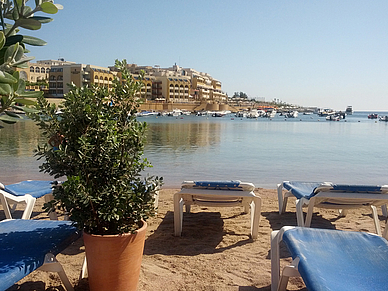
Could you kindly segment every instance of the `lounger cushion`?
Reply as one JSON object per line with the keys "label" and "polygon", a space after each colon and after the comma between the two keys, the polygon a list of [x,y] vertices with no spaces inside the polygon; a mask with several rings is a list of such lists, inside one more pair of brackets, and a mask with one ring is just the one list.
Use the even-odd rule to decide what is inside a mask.
{"label": "lounger cushion", "polygon": [[241,182],[239,181],[197,181],[196,180],[195,185],[199,187],[214,188],[237,188]]}
{"label": "lounger cushion", "polygon": [[26,220],[17,219],[13,220],[5,220],[0,222],[0,290],[5,290],[33,271],[43,265],[46,253],[51,253],[55,255],[62,251],[79,237],[79,233],[75,227],[71,225],[70,221],[33,220]]}
{"label": "lounger cushion", "polygon": [[292,181],[290,182],[285,182],[283,183],[283,187],[288,191],[289,191],[298,199],[304,198],[309,199],[313,196],[315,195],[314,190],[322,184],[321,182],[302,182]]}
{"label": "lounger cushion", "polygon": [[372,185],[359,185],[337,184],[333,184],[329,182],[304,182],[292,181],[290,182],[288,181],[283,183],[283,187],[290,192],[298,199],[304,198],[309,199],[314,196],[318,193],[322,191],[346,192],[349,193],[371,193],[375,194],[378,193],[382,193],[382,187],[377,185],[376,186]]}
{"label": "lounger cushion", "polygon": [[384,238],[367,233],[333,230],[304,228],[296,227],[285,232],[283,236],[283,240],[286,244],[290,252],[293,259],[300,257],[298,268],[308,290],[312,291],[319,290],[385,290],[388,285],[388,242]]}
{"label": "lounger cushion", "polygon": [[55,182],[49,181],[30,180],[32,181],[23,181],[18,183],[7,185],[4,186],[4,191],[5,191],[16,196],[22,196],[28,194],[36,198],[38,198],[43,197],[43,196],[52,192],[52,188]]}

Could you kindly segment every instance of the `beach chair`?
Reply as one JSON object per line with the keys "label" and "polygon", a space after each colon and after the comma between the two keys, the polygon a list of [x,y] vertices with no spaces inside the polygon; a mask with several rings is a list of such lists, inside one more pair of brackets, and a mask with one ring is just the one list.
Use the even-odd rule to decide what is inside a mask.
{"label": "beach chair", "polygon": [[60,263],[57,261],[55,256],[69,246],[69,245],[80,237],[79,231],[68,221],[40,220],[7,219],[0,222],[0,290],[5,290],[32,272],[37,269],[45,271],[58,273],[67,291],[74,290]]}
{"label": "beach chair", "polygon": [[[354,185],[347,185],[335,184],[328,182],[318,183],[320,182],[309,182],[285,181],[277,186],[279,210],[279,214],[286,212],[287,201],[289,197],[296,197],[296,207],[297,225],[300,226],[310,227],[314,207],[333,209],[338,209],[341,216],[346,216],[346,209],[354,209],[364,207],[371,207],[373,219],[377,234],[381,235],[381,230],[376,206],[382,206],[384,215],[386,215],[386,209],[385,204],[388,203],[388,185],[380,186]],[[306,217],[304,220],[303,207],[308,206]],[[288,190],[283,194],[283,188]]]}
{"label": "beach chair", "polygon": [[[52,192],[53,187],[59,183],[51,181],[28,180],[17,183],[8,185],[4,185],[0,183],[0,201],[3,207],[4,212],[7,219],[13,219],[12,214],[16,208],[17,204],[23,203],[26,205],[21,218],[24,219],[30,219],[35,203],[36,199],[44,196],[46,202],[47,202],[53,199]],[[54,211],[49,214],[50,219],[55,220],[57,219],[57,215]]]}
{"label": "beach chair", "polygon": [[174,195],[174,230],[175,236],[181,236],[183,220],[183,206],[185,205],[187,214],[188,212],[189,214],[191,205],[197,205],[211,207],[228,207],[243,206],[246,214],[251,210],[251,232],[250,232],[252,239],[257,239],[261,210],[261,198],[254,193],[255,187],[252,183],[249,183],[237,181],[201,181],[197,182],[191,181],[184,181],[181,186],[181,190]]}
{"label": "beach chair", "polygon": [[[360,232],[285,226],[279,230],[271,232],[271,291],[286,290],[289,277],[302,277],[308,291],[333,290],[349,291],[358,290],[386,290],[388,285],[388,243],[386,237],[381,237],[374,234]],[[280,264],[280,250],[279,245],[282,241],[285,244],[293,260],[291,264],[286,266],[281,271]]]}

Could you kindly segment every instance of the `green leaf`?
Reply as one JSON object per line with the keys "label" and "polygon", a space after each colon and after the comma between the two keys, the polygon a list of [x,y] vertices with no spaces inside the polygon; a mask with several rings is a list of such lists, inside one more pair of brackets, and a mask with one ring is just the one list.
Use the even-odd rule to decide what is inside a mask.
{"label": "green leaf", "polygon": [[5,44],[5,46],[10,46],[22,41],[23,39],[23,35],[15,35],[7,37]]}
{"label": "green leaf", "polygon": [[58,9],[56,5],[50,2],[45,2],[40,5],[40,6],[43,12],[50,14],[56,14],[58,11]]}
{"label": "green leaf", "polygon": [[0,84],[3,83],[12,84],[17,83],[18,80],[10,74],[6,72],[0,71]]}
{"label": "green leaf", "polygon": [[23,66],[23,64],[27,64],[30,60],[34,59],[36,57],[31,57],[23,56],[19,61],[12,63],[12,66],[15,66],[21,68],[25,68],[29,66]]}
{"label": "green leaf", "polygon": [[47,44],[45,41],[35,37],[29,36],[24,35],[22,41],[23,43],[35,46],[43,46]]}
{"label": "green leaf", "polygon": [[8,124],[12,124],[17,122],[17,119],[13,117],[11,117],[7,115],[0,115],[0,120]]}
{"label": "green leaf", "polygon": [[14,63],[13,61],[12,65],[16,62],[18,62],[23,58],[24,54],[24,48],[20,45],[19,45],[16,51],[13,60],[14,58]]}
{"label": "green leaf", "polygon": [[23,28],[31,30],[39,30],[41,27],[41,23],[37,20],[32,19],[28,18],[29,19],[20,19],[15,22],[15,24]]}
{"label": "green leaf", "polygon": [[37,98],[43,95],[43,91],[25,91],[17,94],[18,97],[31,98]]}
{"label": "green leaf", "polygon": [[0,31],[0,50],[4,47],[6,40],[5,36],[4,35],[3,31]]}
{"label": "green leaf", "polygon": [[18,118],[20,119],[22,117],[20,115],[11,111],[6,110],[5,113],[6,114],[11,117]]}
{"label": "green leaf", "polygon": [[31,13],[32,12],[32,8],[28,6],[24,6],[23,13],[21,13],[25,16]]}
{"label": "green leaf", "polygon": [[42,23],[48,23],[52,21],[53,21],[53,19],[49,17],[33,16],[31,17],[29,17],[29,19],[33,19],[38,21]]}
{"label": "green leaf", "polygon": [[9,46],[5,52],[4,59],[4,63],[8,63],[12,62],[17,51],[19,47],[19,43],[16,43],[16,44]]}
{"label": "green leaf", "polygon": [[8,96],[9,95],[12,93],[12,89],[10,85],[11,84],[1,83],[0,84],[0,95],[4,95]]}
{"label": "green leaf", "polygon": [[[15,102],[18,103],[29,106],[37,104],[36,103],[36,102],[32,100],[28,99],[21,98],[17,98],[16,97]],[[14,107],[16,108],[19,107],[15,105]],[[40,91],[36,91],[41,93],[43,92]],[[23,108],[25,108],[24,106]]]}

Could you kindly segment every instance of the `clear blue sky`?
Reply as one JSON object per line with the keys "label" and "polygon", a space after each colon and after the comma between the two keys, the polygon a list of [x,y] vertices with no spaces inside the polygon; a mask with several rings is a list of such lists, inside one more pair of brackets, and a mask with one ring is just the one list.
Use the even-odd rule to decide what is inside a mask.
{"label": "clear blue sky", "polygon": [[44,47],[30,47],[31,54],[38,60],[63,58],[68,61],[101,66],[113,65],[115,59],[125,59],[132,64],[169,67],[175,64],[208,73],[222,82],[222,89],[231,97],[235,91],[243,91],[251,97],[265,97],[267,102],[276,98],[288,103],[309,106],[330,107],[337,110],[343,110],[350,104],[354,110],[388,110],[388,0],[362,0],[267,1],[253,0],[249,1],[213,0],[182,1],[158,0],[139,1],[119,0],[114,1],[88,0],[55,0],[65,8],[53,16],[54,21],[44,25],[41,30],[27,33],[45,40],[49,43]]}

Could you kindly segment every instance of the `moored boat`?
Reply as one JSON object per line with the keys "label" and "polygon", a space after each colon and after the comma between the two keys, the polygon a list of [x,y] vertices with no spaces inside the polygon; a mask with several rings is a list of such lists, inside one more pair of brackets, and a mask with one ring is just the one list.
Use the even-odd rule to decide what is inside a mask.
{"label": "moored boat", "polygon": [[385,116],[381,116],[380,115],[379,120],[382,121],[388,122],[388,116],[387,115]]}
{"label": "moored boat", "polygon": [[378,114],[374,113],[368,115],[368,119],[377,119],[378,118]]}

